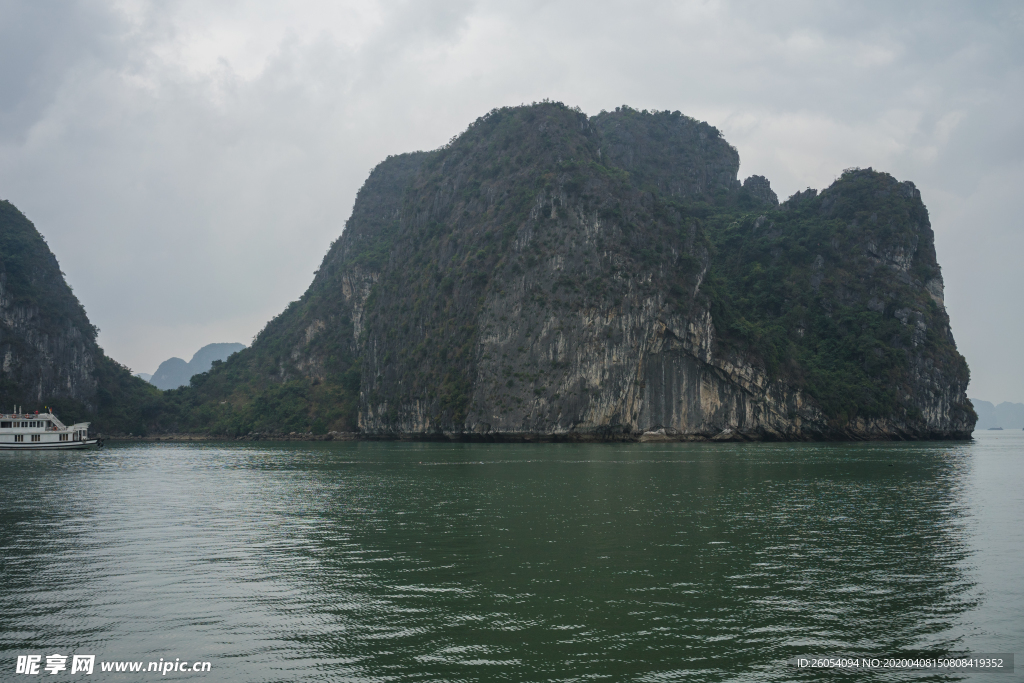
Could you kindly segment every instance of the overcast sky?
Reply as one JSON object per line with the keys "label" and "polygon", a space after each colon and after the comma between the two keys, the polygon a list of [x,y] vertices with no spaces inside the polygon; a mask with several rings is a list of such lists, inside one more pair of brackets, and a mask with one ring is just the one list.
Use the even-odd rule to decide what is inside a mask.
{"label": "overcast sky", "polygon": [[339,237],[357,191],[371,168],[389,154],[438,147],[493,107],[553,98],[592,114],[620,105],[682,112],[717,126],[741,154],[741,176],[766,175],[781,198],[807,187],[824,188],[847,166],[873,167],[918,184],[931,215],[955,337],[972,370],[971,397],[1024,403],[1024,266],[1024,9],[1020,2],[552,2],[537,1],[289,2],[15,2],[0,0],[0,197],[16,204],[42,231],[95,325],[106,353],[137,371],[151,372],[169,356],[185,358],[209,342],[249,342],[263,324],[304,292],[331,241]]}

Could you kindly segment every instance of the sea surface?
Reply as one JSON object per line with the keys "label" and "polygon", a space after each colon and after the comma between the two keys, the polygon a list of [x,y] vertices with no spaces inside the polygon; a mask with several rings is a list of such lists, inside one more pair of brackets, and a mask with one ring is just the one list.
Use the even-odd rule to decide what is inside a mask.
{"label": "sea surface", "polygon": [[[975,442],[784,444],[121,443],[97,451],[0,454],[0,680],[413,681],[573,681],[1024,680],[1024,661],[1013,674],[838,673],[797,670],[784,663],[798,654],[918,655],[963,652],[1024,654],[1024,431],[977,432]],[[17,656],[94,654],[93,676],[65,671],[32,677],[16,674]],[[103,673],[102,661],[210,661],[209,673]]]}

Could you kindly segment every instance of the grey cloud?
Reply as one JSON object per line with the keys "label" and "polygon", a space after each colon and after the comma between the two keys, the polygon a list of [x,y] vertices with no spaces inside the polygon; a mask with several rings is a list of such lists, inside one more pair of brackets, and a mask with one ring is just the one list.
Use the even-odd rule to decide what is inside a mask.
{"label": "grey cloud", "polygon": [[88,61],[110,59],[117,48],[118,36],[123,30],[114,15],[104,7],[75,3],[34,3],[6,0],[0,4],[0,86],[0,135],[7,139],[23,138],[31,126],[51,103],[58,88]]}

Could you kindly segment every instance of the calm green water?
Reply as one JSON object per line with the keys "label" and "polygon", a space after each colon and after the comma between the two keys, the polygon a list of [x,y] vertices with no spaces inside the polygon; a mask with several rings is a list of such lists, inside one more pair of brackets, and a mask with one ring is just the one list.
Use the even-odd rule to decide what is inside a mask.
{"label": "calm green water", "polygon": [[[986,433],[972,443],[813,445],[744,444],[520,445],[383,444],[115,445],[98,452],[9,453],[0,457],[0,680],[34,680],[14,673],[17,654],[89,653],[101,660],[210,660],[212,673],[159,675],[164,680],[271,681],[758,681],[850,678],[839,674],[797,672],[781,663],[796,654],[900,654],[960,651],[1024,653],[1024,432]],[[103,674],[96,674],[75,680],[153,680],[158,674]],[[947,680],[939,676],[866,674],[873,680]],[[988,674],[977,680],[1008,680],[1013,676]]]}

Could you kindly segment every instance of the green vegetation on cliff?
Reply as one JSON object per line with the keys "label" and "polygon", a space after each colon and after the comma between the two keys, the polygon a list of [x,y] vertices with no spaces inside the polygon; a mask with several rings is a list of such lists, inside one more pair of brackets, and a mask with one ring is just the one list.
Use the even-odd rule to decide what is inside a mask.
{"label": "green vegetation on cliff", "polygon": [[967,385],[967,367],[955,349],[941,301],[941,281],[926,210],[913,186],[872,170],[851,169],[822,194],[801,193],[776,210],[715,216],[706,223],[714,248],[706,288],[722,344],[755,356],[770,374],[804,388],[832,419],[843,422],[859,416],[876,418],[916,409],[905,405],[904,397],[913,392],[910,380],[915,362],[949,371],[951,381]]}

